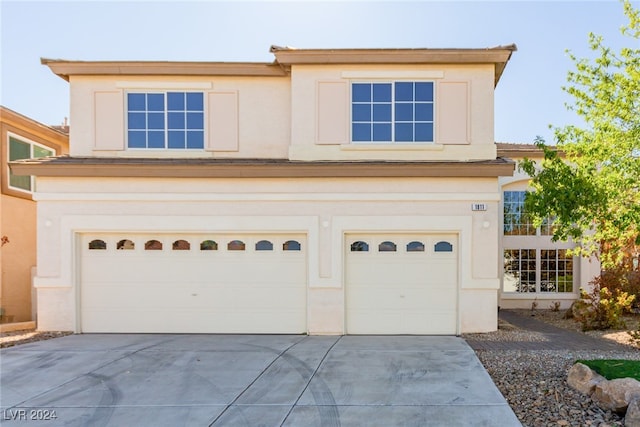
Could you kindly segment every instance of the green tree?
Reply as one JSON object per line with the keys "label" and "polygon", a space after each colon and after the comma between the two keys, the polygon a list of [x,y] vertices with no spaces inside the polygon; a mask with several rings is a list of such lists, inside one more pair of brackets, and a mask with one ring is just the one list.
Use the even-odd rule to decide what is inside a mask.
{"label": "green tree", "polygon": [[570,125],[554,129],[557,149],[547,146],[540,137],[535,142],[544,152],[544,158],[540,165],[526,158],[519,166],[532,178],[532,192],[527,193],[525,205],[538,226],[546,218],[553,218],[555,227],[553,239],[565,241],[571,238],[577,245],[574,253],[581,256],[599,255],[603,268],[628,267],[634,252],[640,246],[640,11],[633,8],[629,0],[624,0],[622,6],[629,21],[621,30],[623,35],[629,38],[631,47],[615,52],[604,44],[603,37],[590,33],[588,41],[596,59],[579,58],[569,53],[575,69],[567,74],[568,85],[562,89],[572,96],[573,103],[567,106],[580,116],[585,123],[582,127]]}

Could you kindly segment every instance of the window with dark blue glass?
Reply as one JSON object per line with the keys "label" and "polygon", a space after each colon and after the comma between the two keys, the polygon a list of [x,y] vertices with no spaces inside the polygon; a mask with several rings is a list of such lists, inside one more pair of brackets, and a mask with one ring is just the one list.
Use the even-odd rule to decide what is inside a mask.
{"label": "window with dark blue glass", "polygon": [[168,92],[164,93],[127,93],[128,148],[161,149],[204,149],[204,104],[203,93],[197,92]]}
{"label": "window with dark blue glass", "polygon": [[433,82],[403,82],[357,83],[352,83],[352,101],[351,105],[352,129],[352,141],[357,142],[434,142],[434,87]]}

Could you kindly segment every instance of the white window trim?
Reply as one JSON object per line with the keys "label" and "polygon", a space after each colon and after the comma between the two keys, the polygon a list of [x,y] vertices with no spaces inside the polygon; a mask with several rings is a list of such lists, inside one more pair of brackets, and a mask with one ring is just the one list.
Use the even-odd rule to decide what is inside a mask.
{"label": "white window trim", "polygon": [[[206,149],[208,136],[207,121],[208,114],[206,96],[207,92],[201,89],[195,88],[191,84],[188,88],[176,87],[168,87],[164,84],[162,88],[154,89],[149,89],[146,85],[137,89],[128,85],[128,90],[124,91],[123,101],[124,105],[124,121],[125,143],[125,152],[136,153],[144,153],[150,155],[154,153],[205,153]],[[164,131],[165,137],[165,145],[168,144],[168,111],[166,107],[166,93],[175,91],[189,93],[201,93],[203,96],[203,148],[145,148],[129,147],[129,135],[128,118],[129,114],[128,103],[128,94],[133,93],[137,94],[141,93],[148,94],[165,94],[165,107],[164,111],[165,125]]]}
{"label": "white window trim", "polygon": [[[56,149],[52,147],[36,142],[32,140],[21,135],[16,134],[8,131],[7,133],[6,148],[6,157],[9,162],[10,156],[10,138],[16,139],[22,142],[29,144],[30,148],[30,158],[33,158],[33,146],[37,146],[46,150],[51,151],[53,156],[57,155]],[[10,178],[11,174],[10,170],[7,164],[7,188],[14,191],[18,191],[27,194],[33,194],[35,190],[35,177],[29,174],[30,180],[30,184],[31,190],[27,190],[17,187],[12,186]]]}
{"label": "white window trim", "polygon": [[[416,73],[412,72],[408,72],[409,76],[405,77],[396,73],[389,73],[393,78],[386,77],[382,79],[378,78],[369,78],[361,77],[349,80],[349,143],[356,145],[369,145],[369,149],[373,146],[386,145],[395,147],[405,145],[410,145],[414,144],[420,146],[431,145],[435,145],[437,140],[436,130],[437,114],[436,102],[437,98],[437,86],[436,81],[432,78],[422,78],[410,77]],[[431,101],[433,108],[433,121],[432,119],[433,130],[432,141],[394,141],[394,132],[396,121],[394,120],[395,104],[395,91],[394,84],[396,82],[429,83],[433,83],[433,101]],[[392,86],[392,97],[390,102],[392,110],[391,131],[392,141],[354,141],[353,136],[353,83],[371,84],[380,83],[390,83]],[[343,75],[349,72],[343,72]],[[386,72],[381,73],[386,75]]]}

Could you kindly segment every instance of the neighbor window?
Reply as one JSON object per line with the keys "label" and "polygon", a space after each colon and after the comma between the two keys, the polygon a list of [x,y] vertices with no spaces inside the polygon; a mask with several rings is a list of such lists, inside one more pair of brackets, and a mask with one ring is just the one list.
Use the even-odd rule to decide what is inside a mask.
{"label": "neighbor window", "polygon": [[434,142],[434,82],[421,82],[399,81],[397,82],[353,82],[351,89],[351,104],[352,142]]}
{"label": "neighbor window", "polygon": [[[9,135],[8,154],[9,161],[46,157],[56,155],[55,150],[38,144],[33,142],[28,141]],[[34,177],[30,176],[18,176],[9,171],[9,188],[30,192],[34,190]]]}
{"label": "neighbor window", "polygon": [[152,93],[127,93],[127,128],[128,148],[135,149],[204,149],[204,95],[200,92],[157,92]]}

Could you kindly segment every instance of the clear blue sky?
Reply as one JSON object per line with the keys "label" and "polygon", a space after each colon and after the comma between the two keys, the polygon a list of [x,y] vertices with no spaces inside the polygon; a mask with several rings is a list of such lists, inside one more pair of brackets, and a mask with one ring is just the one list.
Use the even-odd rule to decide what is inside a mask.
{"label": "clear blue sky", "polygon": [[0,1],[1,37],[1,104],[45,124],[60,124],[69,114],[68,84],[39,63],[41,57],[75,60],[146,60],[271,62],[270,45],[287,45],[302,48],[479,48],[516,43],[519,50],[514,53],[496,89],[495,123],[496,141],[531,143],[537,134],[552,142],[552,134],[547,125],[560,126],[578,121],[563,105],[569,98],[560,90],[572,65],[564,50],[569,49],[580,56],[590,56],[586,37],[590,31],[604,36],[606,44],[614,48],[629,44],[632,40],[621,36],[620,27],[627,22],[619,1],[470,1],[466,2],[398,1],[336,1],[320,2],[300,0],[283,2],[263,1],[137,1]]}

